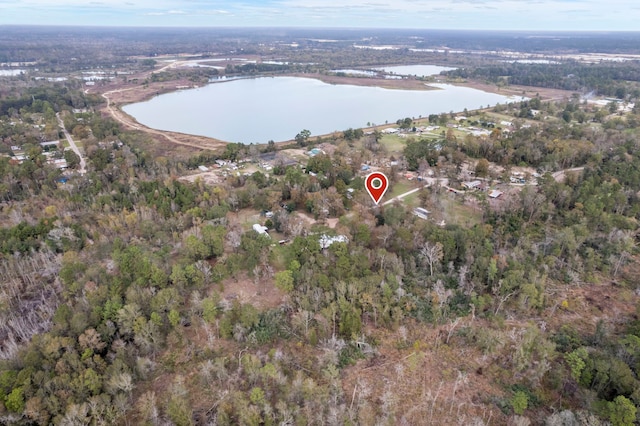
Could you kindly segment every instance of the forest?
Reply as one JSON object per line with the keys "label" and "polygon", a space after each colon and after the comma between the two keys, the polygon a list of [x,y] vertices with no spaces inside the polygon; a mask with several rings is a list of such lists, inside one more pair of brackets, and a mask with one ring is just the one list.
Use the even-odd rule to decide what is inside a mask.
{"label": "forest", "polygon": [[[545,64],[530,64],[513,62],[506,64],[480,67],[462,68],[445,72],[447,75],[456,77],[485,79],[495,84],[502,83],[527,86],[548,87],[586,93],[592,91],[599,95],[624,99],[637,100],[640,96],[640,88],[637,84],[640,79],[640,71],[636,64],[620,64],[604,63],[587,65],[573,62],[569,62]],[[637,83],[630,86],[629,82]]]}
{"label": "forest", "polygon": [[[107,115],[102,98],[84,93],[74,82],[54,83],[39,81],[5,90],[0,105],[0,424],[176,424],[301,424],[459,424],[634,425],[640,420],[640,267],[638,260],[640,205],[640,118],[636,107],[624,113],[616,105],[600,107],[575,96],[547,103],[537,98],[465,113],[465,121],[490,130],[489,136],[464,135],[452,125],[463,124],[454,113],[398,122],[409,135],[395,152],[381,133],[352,129],[312,139],[302,130],[297,144],[259,147],[230,143],[219,151],[194,150],[178,155],[151,134],[126,128]],[[282,151],[319,146],[327,152],[273,170],[231,174],[216,184],[185,180],[201,165],[221,159],[250,163],[257,152]],[[575,75],[579,85],[609,96],[606,87],[623,88],[625,101],[638,100],[635,73],[631,66],[559,68],[557,73],[528,64],[531,75]],[[433,175],[433,184],[418,186],[414,197],[373,208],[363,188],[362,164],[377,164],[391,179],[390,193],[405,185],[419,185],[405,174]],[[89,170],[83,175],[71,153],[67,173],[51,165],[40,141],[62,137],[55,113],[83,148]],[[486,192],[458,190],[470,174],[507,190],[497,201]],[[497,75],[524,79],[526,71],[516,64],[465,71],[490,80]],[[416,206],[450,213],[444,225],[412,214]],[[509,178],[516,169],[538,174],[536,184],[508,185]],[[419,136],[412,128],[437,121],[445,130],[434,137]],[[517,84],[555,85],[563,82],[537,78]],[[255,231],[256,221],[268,228],[271,237]]]}

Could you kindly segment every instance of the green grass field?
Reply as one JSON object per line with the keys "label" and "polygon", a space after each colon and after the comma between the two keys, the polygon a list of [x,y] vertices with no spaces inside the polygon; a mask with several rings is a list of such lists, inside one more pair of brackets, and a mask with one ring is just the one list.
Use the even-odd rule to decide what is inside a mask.
{"label": "green grass field", "polygon": [[400,137],[396,135],[386,134],[381,137],[380,143],[385,147],[388,152],[402,152],[406,144],[406,139]]}
{"label": "green grass field", "polygon": [[463,203],[452,195],[447,193],[442,195],[440,200],[442,207],[442,217],[447,223],[456,224],[463,226],[472,226],[481,222],[482,216],[481,210]]}
{"label": "green grass field", "polygon": [[399,182],[394,183],[392,189],[385,195],[385,199],[390,199],[402,194],[412,189],[414,189],[414,185],[410,182],[404,180]]}
{"label": "green grass field", "polygon": [[419,198],[419,191],[416,192],[411,194],[403,198],[402,200],[404,204],[410,207],[418,207],[420,202]]}

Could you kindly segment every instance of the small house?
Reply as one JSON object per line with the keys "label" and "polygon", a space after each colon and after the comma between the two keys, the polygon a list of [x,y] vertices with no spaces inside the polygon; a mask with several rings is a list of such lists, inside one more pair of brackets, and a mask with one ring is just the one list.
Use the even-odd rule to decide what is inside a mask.
{"label": "small house", "polygon": [[428,215],[430,214],[430,211],[420,207],[416,207],[415,209],[414,207],[413,214],[416,216],[423,219],[428,219]]}
{"label": "small house", "polygon": [[479,188],[481,186],[482,182],[479,180],[475,180],[471,181],[463,182],[462,185],[465,188],[470,190]]}
{"label": "small house", "polygon": [[58,149],[59,145],[59,141],[57,140],[53,141],[51,141],[41,142],[40,145],[43,149],[43,151],[48,151],[52,149]]}

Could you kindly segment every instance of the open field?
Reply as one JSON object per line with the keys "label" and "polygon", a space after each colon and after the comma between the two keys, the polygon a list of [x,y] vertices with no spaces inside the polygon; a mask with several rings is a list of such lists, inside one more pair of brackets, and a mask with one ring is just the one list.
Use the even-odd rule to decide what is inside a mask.
{"label": "open field", "polygon": [[443,219],[448,223],[452,223],[464,226],[472,226],[481,222],[482,216],[481,207],[475,204],[475,200],[470,202],[464,203],[459,200],[453,194],[449,195],[448,193],[440,199],[443,207]]}
{"label": "open field", "polygon": [[543,101],[556,100],[561,100],[566,98],[570,98],[573,92],[565,90],[546,88],[526,86],[511,85],[500,87],[496,85],[472,80],[466,80],[462,82],[449,82],[452,84],[473,88],[489,92],[496,93],[507,96],[524,96],[529,98],[539,96]]}
{"label": "open field", "polygon": [[380,143],[385,147],[388,152],[402,152],[407,142],[405,138],[401,138],[400,136],[391,134],[386,134],[381,137]]}
{"label": "open field", "polygon": [[410,194],[402,199],[405,205],[406,205],[413,208],[414,207],[418,207],[419,205],[419,191]]}
{"label": "open field", "polygon": [[409,191],[414,189],[414,185],[410,182],[404,180],[400,180],[402,181],[395,182],[391,190],[385,194],[385,199],[390,199]]}

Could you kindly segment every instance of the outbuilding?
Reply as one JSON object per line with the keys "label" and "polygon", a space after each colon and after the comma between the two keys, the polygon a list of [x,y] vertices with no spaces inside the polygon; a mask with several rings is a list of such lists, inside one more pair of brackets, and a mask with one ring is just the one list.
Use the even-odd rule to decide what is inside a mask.
{"label": "outbuilding", "polygon": [[270,238],[270,236],[267,231],[268,231],[268,228],[259,224],[254,224],[253,226],[253,230],[259,234],[264,235]]}

